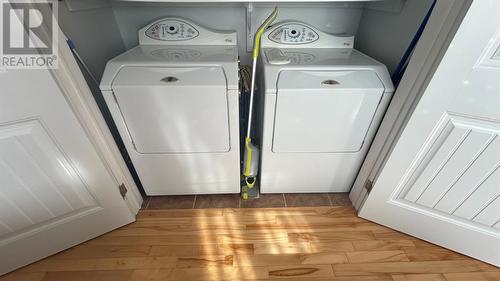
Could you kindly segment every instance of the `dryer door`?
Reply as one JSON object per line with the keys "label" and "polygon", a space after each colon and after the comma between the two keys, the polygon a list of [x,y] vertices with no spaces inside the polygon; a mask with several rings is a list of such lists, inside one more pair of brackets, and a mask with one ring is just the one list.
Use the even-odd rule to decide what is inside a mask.
{"label": "dryer door", "polygon": [[363,144],[364,140],[384,91],[383,85],[376,74],[371,71],[291,71],[281,71],[278,80],[277,101],[275,115],[275,122],[273,142],[273,152],[290,153],[310,152],[337,153],[345,152],[350,153],[359,151]]}
{"label": "dryer door", "polygon": [[113,83],[113,91],[136,152],[146,154],[173,153],[189,153],[226,152],[230,150],[227,92],[226,80],[223,71],[220,67],[124,67],[119,72]]}

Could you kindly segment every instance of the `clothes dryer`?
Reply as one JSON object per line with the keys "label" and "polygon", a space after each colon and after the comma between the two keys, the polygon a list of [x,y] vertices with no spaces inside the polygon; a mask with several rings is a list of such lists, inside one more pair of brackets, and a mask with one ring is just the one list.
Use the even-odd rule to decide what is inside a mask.
{"label": "clothes dryer", "polygon": [[353,48],[354,36],[327,34],[306,23],[294,21],[285,21],[272,26],[263,36],[259,79],[261,87],[258,98],[260,111],[258,115],[262,117],[261,128],[261,168],[260,185],[262,193],[274,193],[345,192],[350,190],[390,100],[394,89],[388,71],[384,65]]}
{"label": "clothes dryer", "polygon": [[139,45],[111,60],[107,64],[100,87],[130,157],[147,195],[205,194],[210,193],[238,193],[240,189],[238,88],[238,60],[236,31],[217,31],[204,27],[184,18],[171,17],[158,20],[139,30]]}

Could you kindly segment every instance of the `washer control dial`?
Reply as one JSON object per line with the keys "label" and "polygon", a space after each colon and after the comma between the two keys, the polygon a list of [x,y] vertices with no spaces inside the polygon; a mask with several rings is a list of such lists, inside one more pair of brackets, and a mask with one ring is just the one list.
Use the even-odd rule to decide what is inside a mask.
{"label": "washer control dial", "polygon": [[179,30],[178,26],[174,25],[166,26],[168,25],[163,25],[162,27],[166,33],[173,35],[173,34],[177,34]]}
{"label": "washer control dial", "polygon": [[301,34],[301,32],[296,29],[290,29],[292,30],[287,30],[287,34],[289,38],[298,38]]}
{"label": "washer control dial", "polygon": [[151,26],[145,31],[145,35],[150,38],[157,40],[166,41],[175,41],[188,40],[196,37],[200,34],[198,30],[188,23],[180,20],[166,20],[155,23]]}
{"label": "washer control dial", "polygon": [[313,30],[307,26],[302,24],[292,23],[294,24],[287,24],[277,27],[274,31],[270,33],[268,37],[271,41],[282,44],[294,45],[297,44],[305,44],[313,42],[319,39],[319,35]]}

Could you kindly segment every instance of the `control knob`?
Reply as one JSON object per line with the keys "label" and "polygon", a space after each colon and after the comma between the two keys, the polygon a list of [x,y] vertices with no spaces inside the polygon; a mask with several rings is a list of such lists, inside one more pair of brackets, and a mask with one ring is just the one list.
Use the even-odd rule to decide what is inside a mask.
{"label": "control knob", "polygon": [[166,32],[170,34],[176,34],[178,32],[178,28],[176,26],[170,25],[172,26],[168,26],[166,29]]}
{"label": "control knob", "polygon": [[301,32],[295,29],[291,29],[288,33],[289,37],[294,38],[296,38],[300,36]]}

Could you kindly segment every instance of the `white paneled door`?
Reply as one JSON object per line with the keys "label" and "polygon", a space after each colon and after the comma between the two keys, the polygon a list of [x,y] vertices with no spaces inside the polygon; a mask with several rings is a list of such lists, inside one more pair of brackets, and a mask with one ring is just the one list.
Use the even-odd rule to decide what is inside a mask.
{"label": "white paneled door", "polygon": [[360,216],[434,243],[482,260],[500,266],[500,16],[500,0],[482,0],[473,2],[451,44],[394,149],[360,212]]}
{"label": "white paneled door", "polygon": [[68,104],[64,96],[48,70],[0,70],[0,265],[0,275],[19,267],[87,240],[133,221],[134,217],[119,192],[118,183],[109,171]]}

